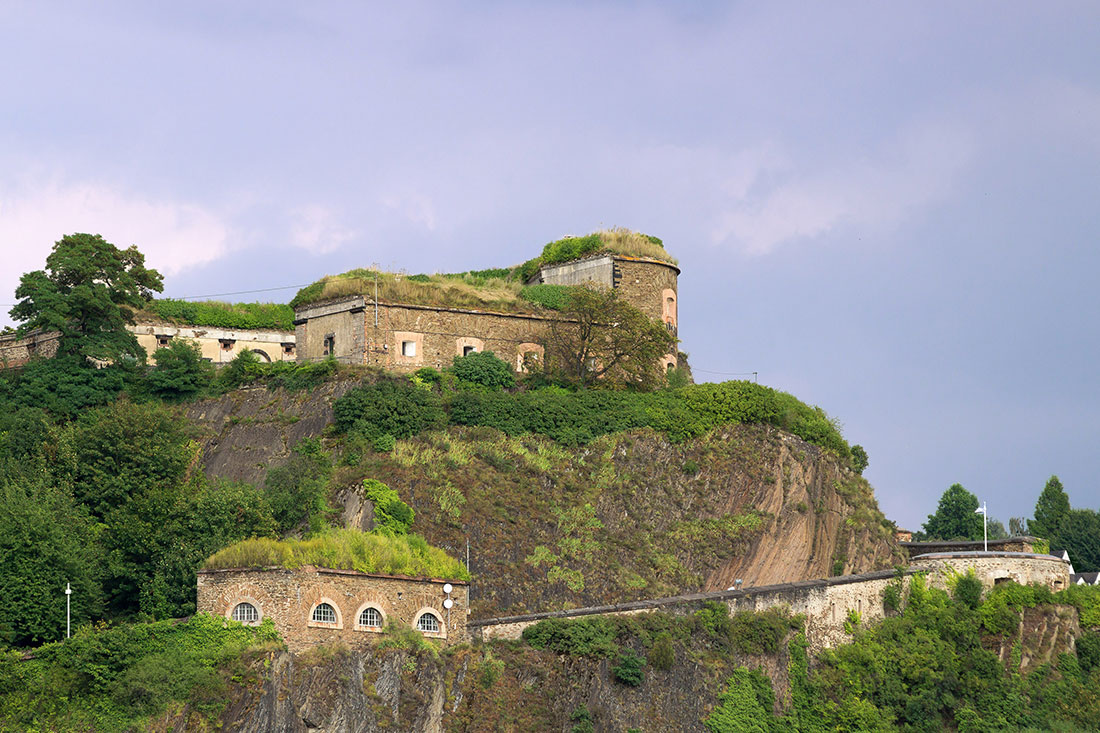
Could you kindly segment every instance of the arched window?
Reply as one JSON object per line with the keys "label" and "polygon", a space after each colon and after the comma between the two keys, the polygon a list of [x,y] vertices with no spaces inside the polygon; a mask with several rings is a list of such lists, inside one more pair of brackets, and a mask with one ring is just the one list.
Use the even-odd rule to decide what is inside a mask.
{"label": "arched window", "polygon": [[246,624],[251,624],[258,623],[260,619],[258,609],[252,604],[247,602],[243,602],[238,604],[233,608],[231,616],[232,620]]}
{"label": "arched window", "polygon": [[336,624],[337,620],[336,612],[334,607],[327,603],[319,603],[312,611],[311,621],[318,623],[323,623]]}
{"label": "arched window", "polygon": [[358,621],[358,625],[362,627],[379,628],[382,626],[382,615],[378,609],[371,607],[366,607],[360,613]]}
{"label": "arched window", "polygon": [[437,616],[430,612],[425,612],[417,619],[417,630],[428,633],[439,633],[441,629],[440,621]]}

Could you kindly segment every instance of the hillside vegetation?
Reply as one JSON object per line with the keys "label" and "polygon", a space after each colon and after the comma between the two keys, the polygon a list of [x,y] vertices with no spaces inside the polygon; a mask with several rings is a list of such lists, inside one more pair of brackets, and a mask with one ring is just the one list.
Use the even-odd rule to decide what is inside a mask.
{"label": "hillside vegetation", "polygon": [[188,301],[158,298],[150,301],[143,310],[134,315],[138,321],[155,321],[183,325],[205,326],[230,329],[268,329],[286,331],[293,331],[294,310],[290,305],[271,303],[230,303],[218,301]]}

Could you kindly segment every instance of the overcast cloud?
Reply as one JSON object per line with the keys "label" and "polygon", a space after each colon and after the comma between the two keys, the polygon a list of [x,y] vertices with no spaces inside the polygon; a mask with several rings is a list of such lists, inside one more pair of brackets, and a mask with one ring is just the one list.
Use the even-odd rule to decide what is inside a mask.
{"label": "overcast cloud", "polygon": [[[1059,473],[1075,505],[1100,508],[1097,387],[1100,151],[1100,7],[1092,3],[401,3],[6,3],[0,6],[0,292],[10,304],[20,273],[41,267],[53,241],[72,231],[98,232],[121,247],[136,243],[166,278],[166,295],[190,296],[305,284],[324,274],[373,264],[416,272],[504,266],[530,258],[550,239],[621,225],[659,235],[681,263],[681,338],[699,380],[745,373],[825,408],[871,456],[868,473],[887,516],[916,530],[949,484],[960,480],[1001,518],[1029,514],[1047,476]],[[285,302],[295,291],[270,292]]]}

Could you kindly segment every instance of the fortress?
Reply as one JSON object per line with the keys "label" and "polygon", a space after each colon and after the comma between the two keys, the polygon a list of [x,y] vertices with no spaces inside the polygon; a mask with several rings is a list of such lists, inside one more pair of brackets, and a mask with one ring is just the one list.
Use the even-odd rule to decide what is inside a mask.
{"label": "fortress", "polygon": [[[448,366],[454,357],[488,349],[521,372],[527,359],[543,357],[543,341],[556,315],[538,308],[523,312],[398,302],[364,293],[302,305],[295,310],[295,340],[299,360],[318,360],[331,357],[346,363],[369,364],[390,370],[409,372],[427,366],[438,368]],[[525,284],[576,285],[591,283],[615,289],[621,298],[652,319],[661,320],[675,337],[678,329],[677,301],[679,268],[669,262],[614,253],[603,253],[570,262],[544,266]],[[662,362],[665,369],[677,366],[676,354],[668,354]]]}

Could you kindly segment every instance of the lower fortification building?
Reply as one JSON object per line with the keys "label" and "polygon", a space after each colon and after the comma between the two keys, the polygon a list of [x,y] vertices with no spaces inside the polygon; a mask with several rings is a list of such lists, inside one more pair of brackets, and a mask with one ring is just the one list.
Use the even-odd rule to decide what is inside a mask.
{"label": "lower fortification building", "polygon": [[197,579],[197,611],[256,625],[269,618],[290,650],[295,652],[321,644],[341,642],[353,648],[375,639],[390,622],[414,629],[425,636],[451,644],[467,641],[468,585],[465,581],[406,577],[304,566],[293,570],[280,567],[200,570]]}

